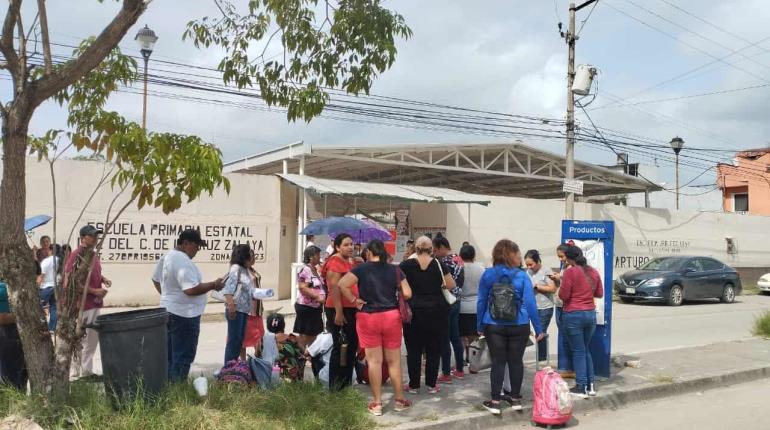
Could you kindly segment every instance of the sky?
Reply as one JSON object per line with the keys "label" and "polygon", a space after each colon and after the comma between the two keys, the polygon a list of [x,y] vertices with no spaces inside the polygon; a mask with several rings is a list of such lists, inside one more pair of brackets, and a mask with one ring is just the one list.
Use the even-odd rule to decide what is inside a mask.
{"label": "sky", "polygon": [[[767,146],[770,123],[766,107],[770,101],[770,55],[770,31],[766,27],[770,11],[761,0],[600,0],[594,10],[589,7],[577,12],[577,27],[582,27],[577,44],[576,64],[592,64],[600,71],[592,91],[597,97],[585,108],[596,125],[665,144],[676,135],[686,140],[683,156],[697,155],[700,159],[682,167],[682,181],[708,187],[715,182],[713,171],[697,176],[720,158],[727,162],[733,154],[688,151],[688,147],[727,150]],[[556,23],[563,22],[566,29],[568,2],[561,0],[490,0],[482,2],[427,0],[385,0],[383,5],[402,14],[414,33],[412,39],[399,41],[397,62],[374,83],[373,94],[504,113],[563,119],[566,106],[566,45],[559,35]],[[319,118],[308,124],[287,122],[285,114],[150,97],[148,104],[148,129],[198,135],[220,147],[226,162],[300,140],[315,145],[343,145],[502,142],[510,138],[400,128]],[[186,70],[152,62],[156,59],[215,69],[223,53],[215,49],[198,49],[180,38],[188,21],[218,13],[211,0],[166,1],[154,0],[120,46],[127,54],[139,55],[132,36],[146,24],[160,36],[150,61],[150,73]],[[119,2],[84,0],[48,2],[51,37],[55,43],[72,44],[99,32],[119,7]],[[37,111],[31,126],[32,134],[66,126],[63,108],[48,102]],[[141,96],[120,92],[111,99],[108,106],[130,119],[141,121]],[[616,155],[606,148],[577,144],[576,158],[600,164],[615,164]],[[629,161],[659,166],[656,178],[670,186],[673,182],[673,166],[651,156],[631,155]],[[523,139],[525,144],[562,154],[564,141]],[[34,2],[25,2],[26,23],[35,15]],[[592,128],[584,113],[577,114],[580,127]],[[649,89],[688,72],[683,78]],[[700,97],[689,96],[725,91],[729,92]],[[150,85],[150,90],[172,91]],[[7,100],[7,87],[0,94]]]}

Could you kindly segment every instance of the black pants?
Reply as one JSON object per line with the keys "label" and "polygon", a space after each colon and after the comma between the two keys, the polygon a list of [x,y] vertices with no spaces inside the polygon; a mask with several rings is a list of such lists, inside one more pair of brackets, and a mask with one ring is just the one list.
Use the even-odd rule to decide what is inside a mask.
{"label": "black pants", "polygon": [[[340,327],[334,323],[335,312],[335,308],[325,309],[327,320],[327,330],[331,333],[333,340],[333,347],[329,364],[329,384],[330,390],[340,390],[351,385],[356,353],[358,348],[358,338],[356,328],[356,315],[357,309],[353,308],[343,308],[343,312],[346,322],[344,326]],[[343,333],[348,344],[345,365],[343,366],[341,362],[341,354],[342,348],[341,333]]]}
{"label": "black pants", "polygon": [[437,381],[441,350],[441,343],[446,340],[448,329],[448,308],[432,309],[423,309],[413,309],[413,317],[411,323],[404,325],[404,337],[407,353],[407,360],[409,379],[409,387],[414,388],[420,388],[421,361],[424,352],[426,356],[425,377],[425,384],[430,387],[434,387]]}
{"label": "black pants", "polygon": [[490,377],[491,387],[491,397],[493,401],[499,401],[501,397],[501,392],[503,385],[505,368],[507,364],[511,385],[511,392],[514,397],[520,397],[521,387],[523,379],[523,358],[530,330],[528,325],[505,326],[493,325],[485,325],[484,332],[492,361],[492,365]]}
{"label": "black pants", "polygon": [[28,376],[21,342],[16,325],[0,326],[0,384],[8,384],[20,390],[26,390]]}

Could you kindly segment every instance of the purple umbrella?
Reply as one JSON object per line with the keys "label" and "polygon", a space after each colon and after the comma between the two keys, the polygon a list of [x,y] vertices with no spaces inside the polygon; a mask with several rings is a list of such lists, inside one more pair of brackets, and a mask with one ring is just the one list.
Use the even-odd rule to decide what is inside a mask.
{"label": "purple umbrella", "polygon": [[[364,244],[372,240],[377,239],[384,241],[388,241],[392,240],[391,233],[379,224],[369,219],[365,219],[361,222],[368,225],[368,227],[363,229],[357,230],[345,231],[344,233],[351,235],[354,243],[359,243]],[[330,235],[333,240],[338,234]]]}

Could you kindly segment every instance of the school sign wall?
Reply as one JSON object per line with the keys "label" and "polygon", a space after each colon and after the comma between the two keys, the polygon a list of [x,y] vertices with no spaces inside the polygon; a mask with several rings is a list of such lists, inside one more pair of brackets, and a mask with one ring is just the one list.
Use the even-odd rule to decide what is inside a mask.
{"label": "school sign wall", "polygon": [[[108,236],[102,249],[102,261],[109,263],[153,263],[174,246],[179,234],[186,229],[197,229],[207,244],[196,254],[196,262],[229,262],[233,248],[239,244],[248,244],[255,252],[255,262],[266,262],[267,225],[240,225],[155,223],[127,220],[123,220],[112,225],[106,232]],[[104,229],[104,222],[88,222],[99,229]]]}

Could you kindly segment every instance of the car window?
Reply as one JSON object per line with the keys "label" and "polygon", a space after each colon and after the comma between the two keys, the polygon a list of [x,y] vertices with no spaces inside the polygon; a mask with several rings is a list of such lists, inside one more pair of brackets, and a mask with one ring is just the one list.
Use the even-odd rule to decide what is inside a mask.
{"label": "car window", "polygon": [[685,270],[693,270],[697,272],[703,271],[703,268],[700,259],[693,259],[688,262],[685,267]]}
{"label": "car window", "polygon": [[708,271],[719,270],[723,269],[724,265],[718,261],[711,259],[705,258],[701,258],[703,259],[698,259],[701,263],[703,270]]}
{"label": "car window", "polygon": [[665,257],[663,258],[657,258],[650,261],[640,268],[640,270],[661,271],[667,271],[678,270],[682,263],[682,258],[677,258]]}

